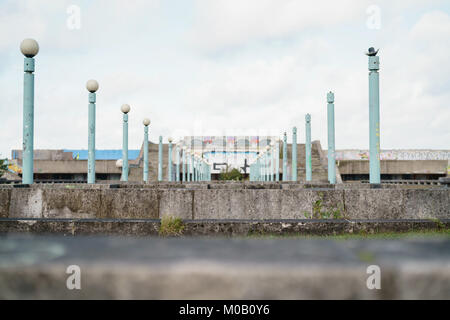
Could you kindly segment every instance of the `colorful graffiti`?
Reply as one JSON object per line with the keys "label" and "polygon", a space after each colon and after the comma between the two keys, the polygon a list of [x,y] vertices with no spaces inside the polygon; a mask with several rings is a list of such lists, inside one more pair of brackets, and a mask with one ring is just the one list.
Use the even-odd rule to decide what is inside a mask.
{"label": "colorful graffiti", "polygon": [[9,162],[8,165],[8,171],[13,172],[11,173],[22,174],[22,168],[15,163],[11,162]]}
{"label": "colorful graffiti", "polygon": [[[382,150],[380,153],[380,160],[450,160],[450,150]],[[365,150],[337,150],[336,153],[336,160],[369,160],[369,151]]]}

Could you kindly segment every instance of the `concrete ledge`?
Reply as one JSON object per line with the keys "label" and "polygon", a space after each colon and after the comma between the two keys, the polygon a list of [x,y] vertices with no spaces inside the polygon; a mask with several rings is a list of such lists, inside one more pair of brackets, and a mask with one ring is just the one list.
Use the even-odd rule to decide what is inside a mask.
{"label": "concrete ledge", "polygon": [[[0,240],[0,299],[450,299],[450,240],[439,239],[394,241],[341,241],[282,239],[194,239],[123,238],[107,237],[65,237],[61,236],[41,237],[7,236]],[[78,265],[81,271],[81,290],[67,290],[66,283],[69,276],[65,270],[71,265]],[[369,290],[366,285],[369,275],[366,268],[370,265],[378,265],[381,272],[381,290]]]}
{"label": "concrete ledge", "polygon": [[[450,219],[442,220],[415,220],[411,219],[401,220],[323,220],[303,219],[295,220],[291,219],[281,220],[244,220],[228,219],[224,220],[204,219],[202,220],[184,220],[183,236],[235,236],[270,235],[328,235],[351,234],[373,234],[385,232],[403,232],[446,229],[450,229]],[[109,235],[157,236],[160,226],[160,220],[150,219],[0,219],[0,234],[17,233],[50,234],[77,235],[96,235],[100,234]]]}
{"label": "concrete ledge", "polygon": [[244,184],[228,183],[222,184],[194,183],[185,184],[185,188],[166,187],[162,188],[152,187],[144,188],[140,185],[112,188],[108,185],[96,185],[92,187],[50,187],[32,186],[28,188],[0,188],[0,217],[21,218],[120,218],[157,219],[169,214],[184,219],[298,219],[307,218],[366,219],[450,219],[450,188],[411,189],[407,188],[379,189],[337,189],[317,186],[301,187],[297,184]]}

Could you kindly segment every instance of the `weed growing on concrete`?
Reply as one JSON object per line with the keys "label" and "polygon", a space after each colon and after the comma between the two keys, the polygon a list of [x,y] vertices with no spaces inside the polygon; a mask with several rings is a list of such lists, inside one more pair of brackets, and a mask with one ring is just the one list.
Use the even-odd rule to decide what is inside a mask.
{"label": "weed growing on concrete", "polygon": [[428,219],[430,220],[435,223],[436,223],[436,224],[439,230],[440,229],[444,229],[445,227],[444,223],[440,220],[437,218],[432,218]]}
{"label": "weed growing on concrete", "polygon": [[178,236],[182,235],[184,228],[185,228],[181,218],[177,218],[170,216],[164,216],[161,220],[160,228],[159,230],[159,234],[160,236],[169,237]]}
{"label": "weed growing on concrete", "polygon": [[344,217],[340,208],[336,207],[331,208],[331,210],[324,210],[323,205],[323,193],[319,193],[319,195],[320,199],[317,200],[313,203],[312,208],[312,214],[311,214],[307,212],[303,212],[305,218],[310,219],[327,219],[331,218],[336,219],[343,219]]}

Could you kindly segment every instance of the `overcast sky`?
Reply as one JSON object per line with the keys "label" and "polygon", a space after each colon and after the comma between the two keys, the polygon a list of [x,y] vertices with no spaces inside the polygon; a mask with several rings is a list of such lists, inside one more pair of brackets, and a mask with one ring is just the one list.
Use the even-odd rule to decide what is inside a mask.
{"label": "overcast sky", "polygon": [[450,0],[382,0],[378,1],[352,0],[337,1],[245,0],[86,1],[0,0],[0,155],[10,157],[10,149],[22,149],[22,129],[23,57],[18,47],[23,38],[36,38],[41,48],[36,58],[35,95],[35,149],[87,149],[88,93],[84,84],[91,78],[98,80],[100,88],[97,94],[97,134],[96,145],[98,149],[121,149],[122,131],[120,105],[130,103],[130,149],[140,149],[143,136],[143,117],[151,118],[150,138],[154,143],[159,135],[177,138],[186,135],[279,135],[297,125],[300,143],[304,141],[304,115],[309,112],[312,116],[312,139],[319,139],[326,150],[326,92],[335,91],[336,148],[368,148],[368,81],[367,58],[364,53],[370,45],[380,49],[381,149],[419,148],[450,149]]}

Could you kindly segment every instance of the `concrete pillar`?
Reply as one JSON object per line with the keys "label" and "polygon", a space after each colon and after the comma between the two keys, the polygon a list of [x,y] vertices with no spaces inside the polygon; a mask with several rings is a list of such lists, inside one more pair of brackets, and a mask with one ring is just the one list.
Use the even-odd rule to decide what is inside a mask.
{"label": "concrete pillar", "polygon": [[148,182],[149,172],[149,168],[148,141],[148,127],[150,123],[150,120],[147,118],[146,117],[143,121],[144,127],[144,154],[143,156],[144,160],[143,177],[143,181],[147,183]]}
{"label": "concrete pillar", "polygon": [[173,139],[169,137],[168,140],[169,144],[168,145],[168,181],[171,182],[172,180],[172,143]]}
{"label": "concrete pillar", "polygon": [[375,55],[378,53],[372,46],[367,53],[369,57],[369,137],[370,149],[369,153],[370,169],[370,184],[381,184],[380,163],[380,122],[379,99],[379,57]]}
{"label": "concrete pillar", "polygon": [[311,116],[312,115],[308,114],[305,117],[305,126],[306,132],[305,137],[306,135],[305,146],[306,167],[306,181],[311,183],[312,179],[312,171],[311,150]]}
{"label": "concrete pillar", "polygon": [[286,131],[283,136],[283,166],[282,179],[283,181],[287,181],[288,180],[287,175],[287,136]]}
{"label": "concrete pillar", "polygon": [[122,181],[128,181],[129,166],[128,163],[128,114],[130,111],[130,107],[128,104],[124,104],[123,106],[122,104],[121,110],[123,113],[123,140],[122,161]]}
{"label": "concrete pillar", "polygon": [[179,146],[176,146],[176,181],[179,182],[180,180],[180,150]]}
{"label": "concrete pillar", "polygon": [[328,180],[330,184],[335,184],[336,182],[335,156],[335,128],[334,105],[334,93],[330,91],[327,95],[327,103],[328,101],[327,109],[328,131],[328,156],[327,154],[328,160]]}
{"label": "concrete pillar", "polygon": [[21,42],[20,50],[25,57],[24,60],[24,80],[23,103],[23,132],[22,173],[22,184],[33,184],[34,160],[34,82],[35,60],[33,57],[39,52],[39,45],[34,39],[26,39]]}
{"label": "concrete pillar", "polygon": [[94,184],[96,179],[95,174],[95,150],[96,114],[96,93],[95,93],[98,89],[98,82],[94,80],[89,80],[86,85],[86,87],[89,92],[88,120],[88,162],[87,183]]}
{"label": "concrete pillar", "polygon": [[158,181],[162,181],[163,179],[163,146],[162,142],[163,138],[162,136],[159,136],[159,140],[158,157]]}
{"label": "concrete pillar", "polygon": [[276,144],[271,144],[271,146],[268,153],[269,153],[270,170],[270,174],[269,181],[273,181],[274,179],[274,175],[275,167],[273,159],[273,149],[275,145]]}
{"label": "concrete pillar", "polygon": [[293,128],[292,155],[292,181],[297,181],[297,128],[295,127]]}
{"label": "concrete pillar", "polygon": [[279,153],[279,140],[277,140],[275,146],[275,180],[278,182],[280,178],[279,175],[279,162],[280,158]]}
{"label": "concrete pillar", "polygon": [[194,181],[194,152],[191,152],[191,180]]}
{"label": "concrete pillar", "polygon": [[182,149],[182,181],[185,182],[186,182],[186,172],[186,146],[183,146]]}
{"label": "concrete pillar", "polygon": [[186,158],[187,158],[186,160],[187,162],[186,161],[187,169],[187,182],[190,182],[191,180],[191,155],[190,150],[188,153],[187,151]]}

